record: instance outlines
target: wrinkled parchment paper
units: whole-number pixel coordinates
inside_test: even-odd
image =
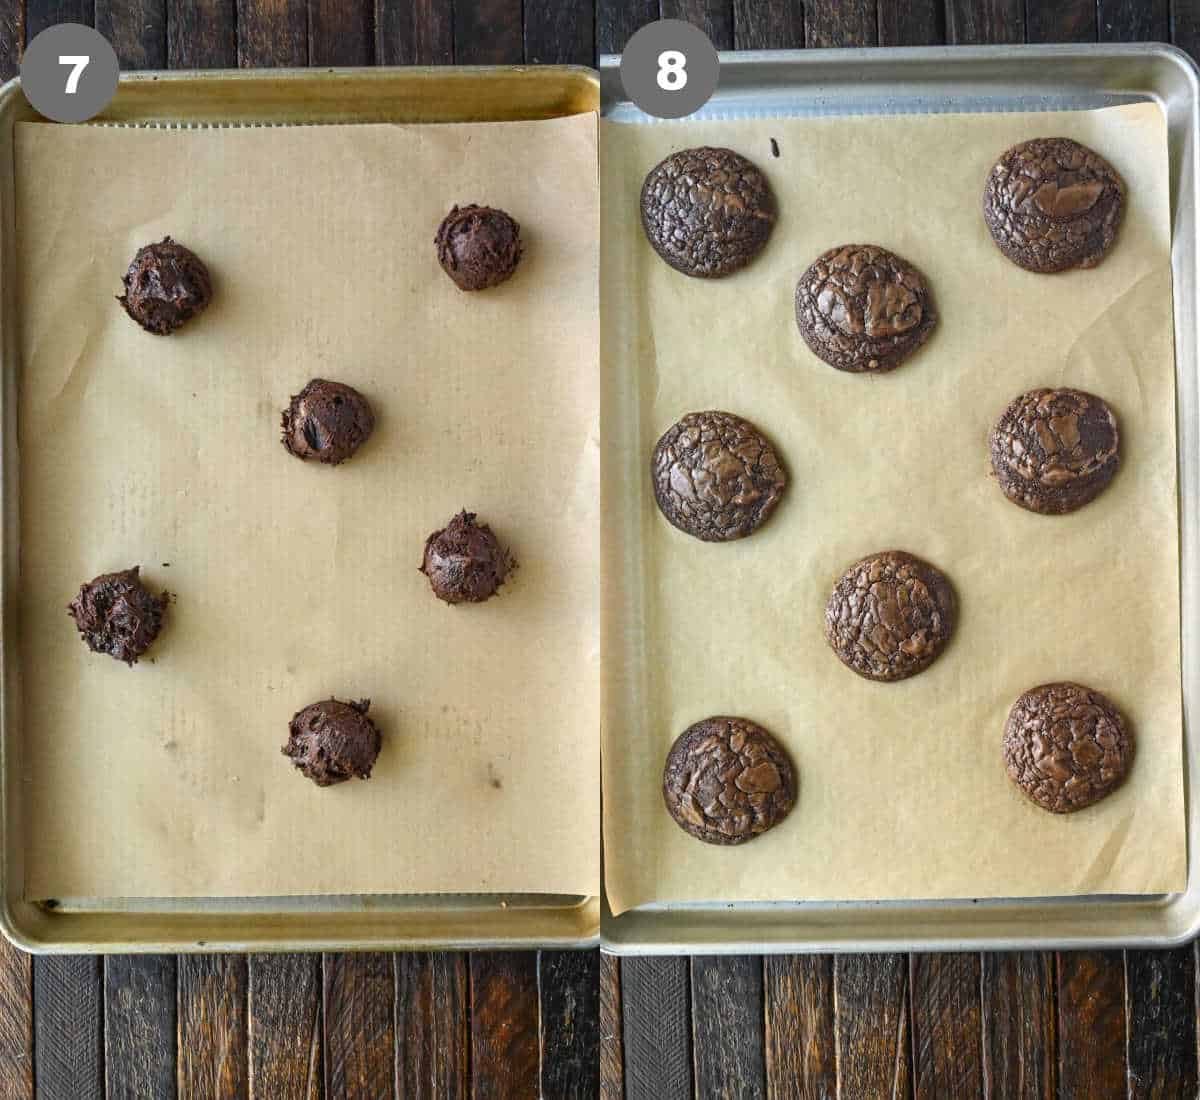
[[[352,892],[540,892],[594,894],[598,884],[598,213],[595,116],[506,124],[160,131],[26,125],[18,127],[18,238],[23,323],[21,648],[25,675],[29,896],[271,895]],[[131,669],[85,649],[64,609],[83,579],[137,562],[151,585],[178,595],[152,658]],[[369,698],[385,742],[372,779],[319,790],[279,754],[294,710],[328,695]],[[168,339],[143,334],[112,300],[134,249],[170,233],[210,264],[217,294],[208,312]],[[435,600],[418,568],[426,535],[464,507],[477,511],[513,549],[521,568],[487,605],[451,608]],[[279,444],[279,410],[314,375],[359,387],[377,410],[376,434],[351,462],[335,469],[297,462]],[[497,204],[521,222],[528,252],[512,282],[486,293],[461,294],[437,266],[432,237],[453,202]]]
[[[1186,879],[1181,753],[1175,413],[1166,128],[1158,107],[1142,105],[1083,113],[602,124],[605,584],[605,790],[606,885],[614,913],[654,900],[881,899],[1177,891]],[[1020,139],[1060,135],[1081,139],[1111,160],[1130,186],[1128,210],[1116,247],[1099,268],[1047,277],[1022,271],[994,248],[979,209],[984,179],[998,155]],[[875,378],[838,373],[809,352],[794,323],[792,298],[797,277],[823,249],[851,241],[882,244],[914,262],[930,280],[942,320],[926,347],[893,374]],[[642,237],[637,198],[645,173],[671,150],[700,144],[727,145],[750,157],[768,174],[781,214],[766,251],[742,273],[717,281],[690,280],[663,265]],[[647,468],[654,441],[682,413],[716,407],[747,416],[773,439],[792,480],[784,500],[763,530],[738,544],[703,544],[669,527],[654,507]],[[1130,782],[1101,805],[1070,817],[1051,816],[1027,801],[1006,778],[1000,747],[1005,714],[1022,690],[1053,679],[1077,679],[1109,694],[1131,720],[1139,743]],[[682,833],[663,809],[659,785],[665,753],[679,732],[704,716],[732,713],[763,723],[785,744],[799,772],[799,802],[786,822],[742,848],[709,847]],[[823,605],[840,571],[866,553],[900,547],[940,565],[957,587],[961,610],[954,642],[927,672],[899,684],[871,684],[841,666],[822,638]],[[1119,414],[1124,467],[1100,499],[1069,517],[1039,517],[1008,503],[990,475],[987,433],[1009,400],[1030,387],[1064,384],[1098,392]]]

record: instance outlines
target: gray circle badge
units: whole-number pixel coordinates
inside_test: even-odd
[[[86,25],[64,23],[50,27],[38,34],[26,48],[21,65],[22,88],[29,102],[43,116],[59,122],[79,122],[89,119],[104,109],[115,95],[119,72],[118,60],[112,47],[101,34]]]
[[[704,31],[683,20],[667,19],[648,24],[637,31],[630,39],[621,57],[620,76],[627,96],[645,113],[660,118],[680,118],[696,111],[705,104],[717,88],[719,66],[717,53]]]

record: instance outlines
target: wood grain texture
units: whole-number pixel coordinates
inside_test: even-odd
[[[491,952],[471,956],[471,1067],[473,1100],[520,1100],[538,1095],[539,1075],[537,956],[530,952]]]
[[[944,43],[946,37],[944,5],[938,0],[880,0],[878,7],[878,45],[884,46],[936,45]]]
[[[390,1100],[394,1095],[395,1074],[393,1005],[394,975],[391,955],[381,953],[337,953],[323,956],[324,1055],[326,1095],[332,1100]]]
[[[836,957],[835,967],[836,1039],[839,1100],[857,1100],[868,1097],[884,1100],[903,1100],[911,1094],[912,1077],[908,988],[908,958],[903,955],[848,955]]]
[[[176,963],[174,956],[113,956],[104,959],[104,1016],[106,1097],[110,1100],[169,1100],[176,1096]]]
[[[598,54],[621,54],[630,36],[644,25],[659,18],[659,0],[598,0],[596,11],[596,42]]]
[[[1031,43],[1072,42],[1097,41],[1097,9],[1096,0],[1026,0],[1025,8],[1027,41]]]
[[[1018,1098],[1022,1100],[1053,1100],[1056,1094],[1056,1025],[1054,1009],[1055,985],[1054,956],[1048,953],[1027,952],[1023,953],[987,953],[982,956],[981,990],[984,1083],[987,1100]]]
[[[539,999],[541,1100],[597,1100],[599,1093],[600,1024],[599,1019],[599,950],[547,951],[538,954],[538,993]]]
[[[812,48],[849,47],[874,46],[878,44],[878,24],[875,0],[807,0],[804,6],[805,44]]]
[[[624,1100],[624,1054],[623,1050],[621,972],[619,960],[614,956],[601,954],[600,995],[600,1100]]]
[[[834,1005],[834,962],[832,956],[767,956],[764,960],[765,1009],[765,1065],[768,1095],[774,1100],[834,1100],[837,1093],[837,1077]]]
[[[323,1033],[322,994],[322,964],[320,956],[258,954],[248,958],[248,1030],[250,1095],[253,1100],[276,1100],[281,1097],[297,1100],[320,1100],[324,1096],[322,1048]]]
[[[18,73],[25,40],[25,0],[0,0],[0,80],[6,81]]]
[[[33,959],[33,988],[35,1047],[34,1056],[37,1100],[100,1100],[104,1095],[103,1031],[103,965],[100,956],[40,956]]]
[[[1098,34],[1100,41],[1167,41],[1169,34],[1169,0],[1097,0],[1097,12]]]
[[[198,68],[231,68],[237,66],[236,0],[167,0],[167,38],[168,66],[173,69]]]
[[[1126,1030],[1123,956],[1120,952],[1059,952],[1057,956],[1057,1011],[1059,1100],[1089,1100],[1100,1097],[1122,1097],[1126,1095]]]
[[[375,49],[376,63],[382,65],[440,65],[453,63],[453,0],[411,0],[402,4],[389,0],[375,0]]]
[[[531,64],[577,64],[589,66],[593,64],[595,23],[593,5],[578,3],[563,3],[559,0],[524,0],[524,59]]]
[[[1193,945],[1174,950],[1162,951],[1129,950],[1126,954],[1127,1079],[1129,1100],[1180,1100],[1197,1097],[1197,1033],[1195,1007],[1195,963]]]
[[[321,67],[370,66],[374,61],[374,0],[309,0],[308,8],[309,30],[309,65]]]
[[[306,0],[237,0],[237,60],[240,67],[268,67],[303,66],[308,64],[308,14]]]
[[[1171,7],[1171,42],[1187,52],[1195,59],[1200,58],[1200,0],[1173,0]]]
[[[697,1094],[715,1100],[766,1100],[763,968],[762,958],[755,956],[698,956],[691,959],[692,1020]]]
[[[470,1094],[469,1063],[470,1018],[467,957],[460,953],[402,953],[395,957],[396,1096],[400,1098],[427,1096],[443,1100],[467,1100]]]
[[[167,68],[166,0],[94,0],[95,27],[114,47],[122,71]]]
[[[245,1100],[249,1096],[247,1021],[248,980],[246,957],[236,955],[185,955],[180,957],[178,967],[179,1056],[178,1075],[180,1100]]]
[[[32,978],[31,957],[17,949],[0,935],[0,1100],[31,1100],[34,1096]]]
[[[955,44],[1020,43],[1025,40],[1024,0],[946,0],[946,41]]]
[[[457,64],[514,64],[523,62],[523,38],[521,14],[521,0],[453,0],[453,31],[454,57]]]
[[[734,41],[732,0],[661,0],[661,18],[683,20],[700,28],[708,36],[714,47],[719,50],[733,48]]]
[[[90,0],[25,0],[25,16],[26,44],[47,27],[64,22],[81,23],[90,26],[94,25],[94,3]]]
[[[915,1100],[973,1100],[983,1095],[983,1068],[980,990],[980,956],[974,953],[916,954],[911,957],[910,976]]]
[[[622,960],[621,966],[626,1100],[691,1100],[694,1094],[690,1016],[689,966],[687,958],[665,957],[631,957]]]
[[[734,0],[733,11],[734,47],[740,50],[799,48],[804,46],[804,22],[802,6],[797,0]]]

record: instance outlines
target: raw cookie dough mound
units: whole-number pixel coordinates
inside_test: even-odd
[[[1000,486],[1009,500],[1032,512],[1047,515],[1069,513],[1090,502],[1107,487],[1119,467],[1119,435],[1115,414],[1101,398],[1079,390],[1038,388],[1021,395],[1007,407],[990,435],[991,462]]]
[[[333,698],[311,704],[295,714],[290,722],[288,742],[281,750],[305,776],[322,788],[356,777],[362,779],[369,778],[382,744],[381,734],[367,713],[371,701],[343,702]]]
[[[1126,777],[1134,755],[1135,739],[1119,711],[1103,694],[1075,683],[1061,682],[1038,686],[1020,696],[1009,713],[1003,739],[1004,758],[1009,777],[1036,804],[1052,813],[1070,813],[1090,806],[1116,789]]]
[[[1106,160],[1084,145],[1067,138],[1039,138],[1019,144],[1005,152],[989,173],[983,196],[983,215],[997,247],[1014,263],[1032,272],[1051,273],[1077,267],[1090,268],[1101,262],[1115,240],[1123,213],[1126,188],[1122,178]]]
[[[668,812],[682,829],[708,844],[733,845],[747,842],[781,822],[794,805],[796,787],[793,770],[784,750],[771,734],[751,721],[735,717],[712,717],[692,725],[676,740],[668,755],[663,778],[663,795]]]
[[[514,273],[522,255],[519,224],[504,211],[476,204],[461,207],[455,206],[440,224],[435,239],[439,263],[461,291],[477,291],[495,286],[509,279]]]
[[[648,173],[642,188],[640,202],[643,228],[651,245],[667,264],[688,276],[707,278],[723,277],[745,266],[761,251],[770,235],[776,218],[773,197],[765,177],[750,160],[726,148],[700,147],[679,151],[667,157]]]
[[[137,251],[123,279],[125,293],[117,298],[129,316],[148,332],[158,335],[169,335],[207,307],[212,297],[211,279],[204,263],[190,250],[174,241],[168,236],[158,243],[146,245]]]
[[[350,458],[370,436],[375,424],[373,411],[366,398],[351,386],[314,378],[296,395],[291,398],[290,407],[282,413],[282,443],[291,454],[303,460],[313,459],[324,464],[336,465]]]
[[[463,511],[453,518],[445,528],[434,532],[427,539],[420,571],[425,574],[435,595],[446,603],[455,604],[465,602],[480,603],[494,595],[516,564],[509,552],[502,546],[487,524],[475,524],[476,514]]]
[[[67,608],[84,640],[92,652],[105,653],[130,665],[146,652],[160,632],[169,599],[167,592],[157,596],[150,593],[139,580],[139,565],[127,570],[101,575],[81,586],[78,596]]]
[[[878,374],[893,370],[927,340],[938,319],[928,284],[914,265],[885,249],[872,245],[845,245],[825,251],[801,276],[795,291],[795,315],[800,332],[811,350],[826,363],[845,372]]]
[[[899,681],[923,671],[942,653],[953,632],[956,615],[956,598],[948,579],[936,568],[913,555],[900,551],[886,551],[868,556],[851,566],[838,581],[828,601],[825,614],[825,637],[838,658],[848,667],[867,679],[885,682]]]
[[[708,411],[686,414],[661,437],[653,450],[651,472],[656,502],[666,519],[680,530],[704,541],[729,541],[749,535],[765,522],[780,500],[788,480],[771,444],[752,423],[728,412]]]

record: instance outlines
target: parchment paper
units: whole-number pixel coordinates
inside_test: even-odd
[[[1175,412],[1166,128],[1157,106],[1141,105],[1087,113],[825,118],[602,125],[602,270],[605,541],[605,734],[603,742],[607,889],[614,913],[652,900],[877,899],[1159,892],[1183,888],[1186,872],[1181,755]],[[1017,269],[992,244],[979,208],[985,176],[999,154],[1018,140],[1058,134],[1082,140],[1107,156],[1129,183],[1128,211],[1115,249],[1099,268],[1046,277]],[[807,351],[793,318],[795,280],[823,249],[847,242],[881,243],[912,261],[929,277],[942,320],[926,347],[893,374],[876,378],[838,373]],[[749,156],[768,174],[781,214],[765,253],[739,275],[709,282],[683,277],[658,260],[641,234],[637,195],[646,172],[671,150],[702,144],[726,145]],[[683,413],[716,407],[747,416],[772,438],[792,478],[785,500],[762,531],[736,544],[703,544],[669,527],[654,507],[647,468],[654,440]],[[661,806],[661,766],[672,740],[693,721],[732,712],[769,727],[787,747],[801,776],[797,807],[780,827],[740,848],[707,847],[681,832]],[[937,563],[954,582],[962,607],[953,644],[926,673],[894,685],[869,683],[841,666],[822,638],[823,605],[842,569],[870,551],[901,547]],[[1111,695],[1136,728],[1138,755],[1128,784],[1101,805],[1069,817],[1048,815],[1009,783],[1000,754],[1006,711],[1024,689],[1055,679],[1077,679]],[[1009,400],[1032,386],[1067,384],[1102,394],[1119,414],[1123,467],[1098,501],[1068,517],[1038,517],[1008,503],[990,475],[987,433]]]
[[[29,834],[27,893],[50,896],[268,895],[349,892],[595,892],[598,881],[598,213],[595,116],[487,125],[162,131],[25,125],[18,127],[18,232],[22,305],[22,627]],[[150,584],[178,595],[152,660],[131,669],[85,649],[64,609],[83,579],[140,562]],[[370,698],[385,741],[373,777],[320,791],[279,755],[293,711],[329,695]],[[112,300],[133,251],[170,233],[209,263],[217,291],[211,310],[168,339],[144,335]],[[426,535],[464,507],[477,511],[513,549],[521,568],[487,605],[451,608],[435,600],[418,568]],[[359,387],[377,410],[376,434],[351,462],[335,469],[299,463],[279,445],[279,410],[314,375]],[[437,266],[432,236],[453,202],[497,204],[521,222],[528,251],[514,280],[486,294],[461,294]]]

